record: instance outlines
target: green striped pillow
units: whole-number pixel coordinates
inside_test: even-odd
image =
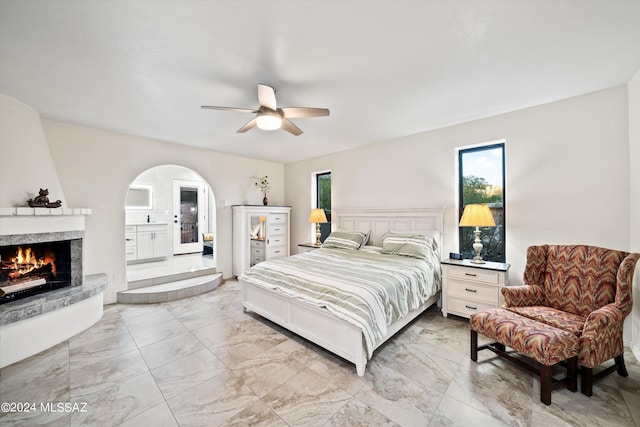
[[[412,257],[422,259],[428,259],[429,254],[433,251],[431,239],[429,239],[421,235],[388,233],[383,236],[382,254],[391,254]]]
[[[361,232],[352,232],[336,231],[331,233],[323,243],[322,247],[326,248],[330,248],[349,249],[356,250],[360,248],[365,242],[366,238],[366,234]]]

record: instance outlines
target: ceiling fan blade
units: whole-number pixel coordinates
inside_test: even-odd
[[[298,136],[303,133],[301,129],[299,128],[292,122],[286,118],[283,117],[282,120],[281,128],[286,131],[296,136]]]
[[[256,118],[254,118],[248,122],[239,129],[238,128],[237,133],[244,133],[253,128],[256,127],[257,123],[257,122]]]
[[[250,113],[257,113],[257,110],[242,108],[229,107],[209,106],[204,105],[200,107],[203,109],[207,109],[220,110],[237,112]]]
[[[297,118],[312,117],[329,116],[331,111],[325,108],[319,108],[297,107],[288,107],[279,109],[282,113],[284,117],[289,118]]]
[[[275,91],[273,87],[263,84],[258,84],[258,98],[260,106],[268,108],[272,110],[276,110],[277,108],[276,104]]]

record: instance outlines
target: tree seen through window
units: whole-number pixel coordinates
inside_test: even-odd
[[[461,218],[466,204],[488,204],[497,227],[483,227],[481,235],[483,249],[481,255],[485,261],[505,262],[505,179],[504,156],[504,143],[459,150],[459,214]],[[459,227],[459,249],[464,259],[470,259],[474,257],[475,253],[472,247],[475,236],[473,232],[476,227]]]

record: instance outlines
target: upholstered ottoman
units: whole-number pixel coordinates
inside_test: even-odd
[[[577,388],[577,362],[579,351],[579,339],[574,334],[522,316],[502,308],[487,310],[472,314],[470,318],[471,340],[471,360],[477,361],[477,351],[487,349],[529,371],[540,376],[541,391],[539,400],[548,406],[551,402],[551,391],[564,385],[571,391],[575,392]],[[565,378],[555,382],[551,376],[552,366],[567,361],[567,373]],[[505,351],[505,346],[511,348],[521,354],[533,359],[541,365],[539,369],[532,366],[519,359],[515,358]],[[478,347],[478,333],[479,333],[497,342]]]

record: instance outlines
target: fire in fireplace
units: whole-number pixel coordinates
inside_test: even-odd
[[[20,298],[71,285],[71,240],[64,240],[52,242],[15,245],[0,247],[0,304]]]

